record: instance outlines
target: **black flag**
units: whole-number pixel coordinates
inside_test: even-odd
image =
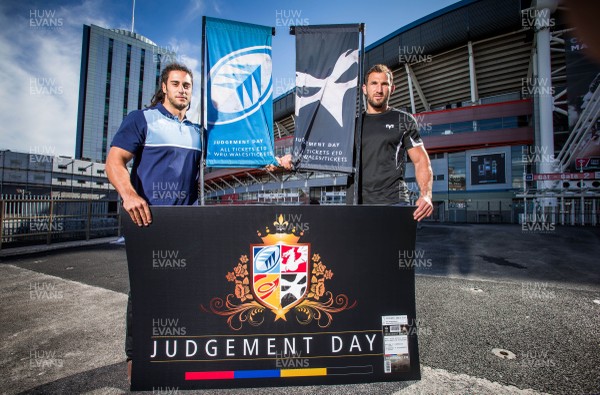
[[[319,170],[352,173],[352,155],[357,104],[357,89],[359,78],[359,35],[360,25],[349,25],[298,26],[294,27],[296,38],[296,101],[295,105],[296,125],[293,150],[295,167],[301,170]]]

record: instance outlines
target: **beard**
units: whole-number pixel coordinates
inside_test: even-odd
[[[171,105],[175,108],[180,111],[188,108],[190,104],[189,100],[184,103],[180,102],[173,98],[169,97],[168,98],[168,99]]]
[[[382,109],[386,107],[387,105],[388,98],[387,97],[383,97],[377,101],[371,97],[367,97],[367,101],[370,106],[376,109]]]

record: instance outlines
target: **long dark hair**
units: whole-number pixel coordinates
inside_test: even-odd
[[[162,85],[167,83],[170,71],[180,71],[184,72],[188,74],[192,80],[192,86],[193,84],[193,76],[192,72],[189,68],[182,64],[178,63],[170,63],[162,70],[158,88],[151,101],[150,107],[154,107],[159,103],[163,102],[165,98],[165,94],[162,89]]]

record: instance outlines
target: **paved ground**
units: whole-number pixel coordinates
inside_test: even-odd
[[[524,231],[516,225],[450,225],[428,224],[418,231],[416,289],[422,380],[417,382],[382,383],[359,385],[252,389],[253,394],[511,394],[600,394],[600,265],[596,262],[600,252],[600,228],[558,228],[546,233]],[[6,394],[123,394],[128,389],[123,355],[124,317],[128,280],[124,247],[103,240],[103,244],[84,243],[81,247],[48,251],[39,250],[34,254],[8,256],[5,249],[0,254],[0,291],[3,299],[0,305],[1,337],[0,392]],[[233,390],[194,391],[194,393],[234,394],[249,391]],[[171,388],[155,388],[155,395],[182,392]],[[492,353],[492,349],[502,349],[511,358],[500,358]]]

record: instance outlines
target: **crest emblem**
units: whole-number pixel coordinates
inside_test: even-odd
[[[356,301],[350,303],[349,298],[344,294],[335,295],[327,290],[326,281],[332,280],[333,272],[322,261],[318,253],[311,253],[311,243],[298,243],[305,233],[286,221],[283,215],[279,215],[273,225],[277,231],[273,232],[267,226],[265,234],[257,232],[263,243],[250,245],[250,255],[240,255],[238,264],[224,277],[230,282],[235,284],[234,292],[227,295],[225,299],[214,297],[207,308],[201,305],[201,310],[227,317],[228,326],[234,330],[240,330],[246,322],[254,327],[262,324],[268,311],[273,312],[275,321],[281,319],[286,322],[288,313],[294,317],[297,323],[305,326],[315,321],[321,329],[328,327],[333,319],[333,314],[355,307]]]
[[[286,244],[268,245],[251,245],[252,267],[252,291],[257,301],[274,312],[283,314],[302,301],[306,297],[309,268],[309,244],[300,244],[290,245]]]

